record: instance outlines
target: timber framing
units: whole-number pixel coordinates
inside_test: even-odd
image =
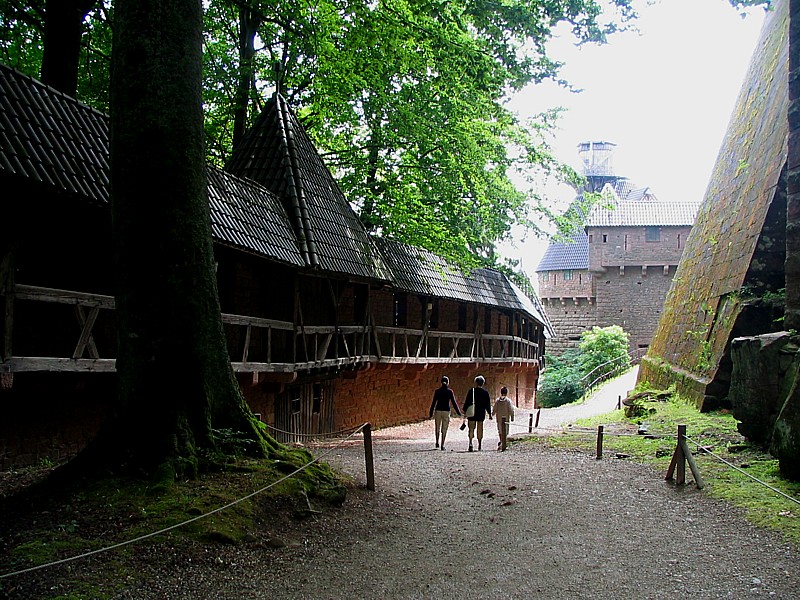
[[[244,344],[240,355],[235,355],[230,348],[233,370],[238,373],[286,373],[321,370],[363,368],[370,364],[416,364],[491,363],[532,364],[539,359],[539,343],[514,335],[484,334],[477,330],[471,333],[373,325],[349,325],[307,326],[286,321],[223,313],[222,320],[226,329],[239,328],[244,330]],[[93,336],[93,328],[101,311],[115,311],[115,302],[112,296],[19,284],[3,288],[7,319],[4,340],[6,352],[0,365],[0,373],[48,371],[55,372],[116,372],[115,359],[112,348],[102,357]],[[77,330],[72,356],[16,356],[11,352],[13,335],[13,306],[18,302],[49,303],[73,306]],[[254,330],[262,332],[267,345],[265,361],[249,361]],[[294,342],[290,356],[274,350],[272,342],[276,335],[290,336]],[[75,324],[64,322],[60,330],[69,330]]]

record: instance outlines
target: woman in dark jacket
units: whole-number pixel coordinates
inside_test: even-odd
[[[441,386],[435,390],[429,413],[429,418],[435,418],[435,430],[436,448],[440,447],[439,441],[441,436],[441,450],[445,451],[445,440],[449,424],[451,409],[451,405],[459,416],[461,415],[454,393],[449,387],[449,380],[447,376],[442,376],[441,381]]]
[[[463,407],[463,411],[467,418],[469,428],[468,431],[469,442],[468,451],[473,452],[473,438],[477,436],[478,446],[479,452],[482,448],[483,430],[483,423],[487,414],[490,420],[492,420],[491,400],[489,393],[484,388],[485,378],[479,375],[475,379],[475,387],[471,388],[467,394]]]

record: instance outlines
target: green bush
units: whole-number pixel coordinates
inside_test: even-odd
[[[559,357],[548,356],[546,360],[547,367],[544,371],[537,395],[538,405],[545,408],[555,407],[572,402],[580,398],[583,391],[581,387],[580,354],[579,350],[567,350]]]
[[[583,384],[592,382],[582,382],[583,378],[587,376],[594,381],[611,371],[621,371],[630,366],[629,345],[628,335],[620,326],[610,326],[605,328],[595,327],[582,333],[579,348],[565,351],[560,357],[546,356],[545,367],[537,395],[539,406],[547,408],[558,406],[578,400],[584,393]]]
[[[590,379],[594,380],[603,375],[607,371],[616,368],[621,370],[630,366],[629,345],[629,335],[619,326],[615,325],[603,328],[594,327],[581,333],[581,340],[579,345],[580,355],[580,366],[581,372],[584,377],[591,374]],[[602,368],[607,365],[608,369]]]

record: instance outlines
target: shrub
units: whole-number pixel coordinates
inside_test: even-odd
[[[604,371],[603,365],[608,365],[609,370],[621,370],[630,366],[630,357],[628,353],[629,345],[629,335],[619,326],[615,325],[603,328],[595,327],[582,333],[579,346],[580,352],[580,367],[583,377],[592,373],[592,379],[602,376]]]
[[[581,385],[580,354],[579,350],[567,350],[559,357],[548,356],[546,360],[547,367],[543,373],[537,396],[539,406],[546,408],[555,407],[572,402],[580,398],[583,392]]]

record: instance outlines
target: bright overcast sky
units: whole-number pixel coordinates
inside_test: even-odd
[[[614,171],[641,187],[649,186],[661,201],[702,200],[703,195],[763,22],[764,8],[750,9],[744,18],[725,0],[634,0],[637,4],[639,33],[621,33],[611,36],[607,45],[576,48],[568,35],[555,39],[547,49],[552,57],[565,63],[560,75],[583,92],[575,94],[550,83],[530,87],[515,98],[509,107],[523,117],[556,106],[567,108],[552,144],[557,158],[578,169],[577,144],[583,141],[607,141],[617,144],[614,155]],[[529,239],[521,249],[502,248],[505,255],[522,259],[522,268],[532,277],[547,243]],[[563,188],[561,201],[569,201],[573,193]]]

